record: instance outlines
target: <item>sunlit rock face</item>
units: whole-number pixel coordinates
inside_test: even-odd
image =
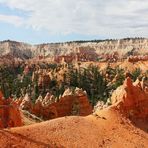
[[[26,94],[22,100],[20,104],[20,108],[23,110],[26,110],[31,111],[32,109],[32,102],[30,97],[28,93],[26,93]]]
[[[20,42],[10,41],[11,40],[0,42],[0,57],[7,56],[8,56],[23,60],[24,59],[28,59],[38,57],[48,57],[52,58],[56,61],[59,62],[64,60],[65,62],[80,61],[95,61],[99,59],[97,58],[112,61],[116,61],[116,60],[129,57],[129,56],[144,56],[148,54],[148,39],[140,38],[134,38],[136,39],[128,38],[130,39],[111,40],[96,42],[86,42],[82,43],[78,42],[62,43],[54,43],[48,44],[32,45]],[[130,61],[137,60],[137,57],[136,57],[129,59]],[[148,59],[145,57],[140,57],[141,61],[142,60]]]
[[[47,93],[45,97],[39,96],[34,105],[31,108],[33,109],[29,109],[29,112],[36,115],[37,116],[42,118],[45,120],[53,119],[59,117],[74,115],[80,116],[84,116],[88,115],[92,113],[92,107],[88,100],[86,92],[81,89],[77,88],[73,91],[70,89],[66,89],[62,96],[59,99],[59,100],[49,93]],[[25,106],[28,107],[29,101],[22,101],[21,107]],[[27,111],[27,108],[26,109]]]
[[[111,103],[115,106],[123,113],[128,117],[133,118],[135,118],[148,119],[148,92],[147,81],[142,80],[144,81],[135,80],[137,81],[133,83],[131,79],[128,77],[125,81],[123,85],[118,88],[113,93],[111,99]]]
[[[59,103],[57,110],[59,116],[73,115],[77,115],[84,116],[88,115],[92,113],[92,108],[88,100],[86,92],[81,89],[77,88],[73,91],[69,89],[65,90],[65,91],[62,97],[60,98]]]

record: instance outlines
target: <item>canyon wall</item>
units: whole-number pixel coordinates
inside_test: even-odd
[[[57,43],[52,43],[36,45],[32,45],[24,43],[12,41],[4,41],[0,42],[0,56],[4,56],[9,55],[13,56],[16,58],[25,59],[42,56],[51,57],[66,56],[71,56],[69,55],[76,56],[79,60],[79,58],[84,60],[85,62],[85,59],[91,60],[97,60],[98,58],[103,59],[104,57],[111,56],[121,58],[125,58],[131,55],[131,56],[144,55],[148,55],[148,39],[141,38],[137,38],[131,39],[127,38],[129,39],[113,40],[100,41],[77,42]],[[88,57],[86,56],[89,55]]]

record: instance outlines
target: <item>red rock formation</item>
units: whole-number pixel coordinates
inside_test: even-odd
[[[43,116],[42,115],[43,110],[42,112],[43,107],[42,104],[43,100],[42,96],[39,96],[35,103],[35,106],[34,104],[33,108],[31,112],[37,116],[39,117]]]
[[[72,115],[77,115],[84,116],[88,115],[92,113],[92,108],[88,100],[86,93],[82,91],[83,90],[77,88],[72,94],[72,90],[68,89],[64,92],[63,96],[60,99],[58,103],[56,100],[56,98],[48,93],[47,94],[43,100],[40,96],[36,101],[34,106],[31,112],[31,113],[36,114],[34,115],[39,116],[46,120],[55,118],[60,117]]]
[[[26,94],[20,105],[20,107],[21,109],[31,111],[32,109],[32,102],[28,94]]]
[[[70,63],[75,59],[75,56],[73,55],[68,55],[64,56],[66,55],[62,55],[60,56],[56,56],[54,59],[55,62],[59,63],[63,62]]]
[[[16,103],[12,101],[14,100],[10,99],[3,99],[3,96],[1,92],[0,93],[0,118],[1,116],[0,121],[0,128],[13,127],[19,126],[23,125],[19,109]]]
[[[117,62],[119,59],[119,53],[117,52],[112,52],[114,53],[109,53],[104,55],[100,55],[100,57],[106,61],[111,62]]]
[[[59,63],[63,62],[70,63],[74,61],[80,62],[95,61],[97,60],[98,56],[98,55],[94,49],[89,47],[84,47],[86,48],[82,47],[78,47],[80,48],[76,48],[76,53],[72,53],[67,55],[56,56],[54,59],[55,62]]]
[[[141,56],[131,56],[128,58],[128,62],[133,62],[144,61],[148,61],[148,55],[143,56],[145,55]]]
[[[128,77],[125,81],[123,85],[118,88],[113,93],[111,99],[111,103],[119,109],[128,117],[133,118],[137,118],[148,119],[148,93],[147,88],[146,86],[142,87],[141,83],[138,79],[136,82],[132,83],[132,80]]]
[[[59,117],[58,113],[57,112],[57,107],[54,102],[52,105],[47,106],[43,106],[41,109],[41,117],[45,120],[53,119]]]
[[[23,99],[24,98],[17,98],[19,99],[15,99],[14,101],[19,107],[21,103],[22,103]]]
[[[87,97],[86,92],[85,92],[80,89],[76,88],[74,92],[73,91],[73,95],[71,90],[71,93],[69,90],[69,95],[67,90],[66,90],[63,95],[60,99],[58,103],[56,105],[57,110],[59,118],[60,117],[70,115],[76,115],[85,116],[91,114],[92,110],[92,108],[89,102]]]

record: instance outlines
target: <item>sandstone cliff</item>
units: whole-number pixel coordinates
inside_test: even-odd
[[[147,80],[144,80],[144,79],[140,82],[138,79],[137,81],[133,83],[131,79],[128,77],[125,81],[123,85],[118,88],[113,93],[111,99],[111,103],[116,107],[125,115],[129,118],[132,119],[139,119],[148,120],[148,85]]]
[[[11,41],[6,41],[0,42],[0,56],[4,56],[9,55],[16,57],[14,58],[26,59],[36,57],[37,57],[45,56],[50,58],[55,57],[57,61],[64,56],[65,60],[69,60],[69,56],[72,61],[74,57],[75,60],[86,61],[91,61],[100,59],[106,59],[110,58],[111,60],[115,60],[119,58],[125,58],[129,56],[144,55],[148,54],[148,39],[140,38],[136,38],[134,39],[128,39],[114,40],[110,40],[95,42],[89,41],[91,42],[79,42],[59,43],[54,43],[35,45],[31,45],[23,43]],[[61,56],[63,56],[62,57],[58,57]]]

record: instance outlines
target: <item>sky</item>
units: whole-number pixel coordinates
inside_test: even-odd
[[[7,40],[7,39],[30,43],[35,44],[53,42],[61,42],[77,40],[82,40],[105,39],[114,39],[130,37],[148,37],[148,0],[0,0],[0,40]]]

